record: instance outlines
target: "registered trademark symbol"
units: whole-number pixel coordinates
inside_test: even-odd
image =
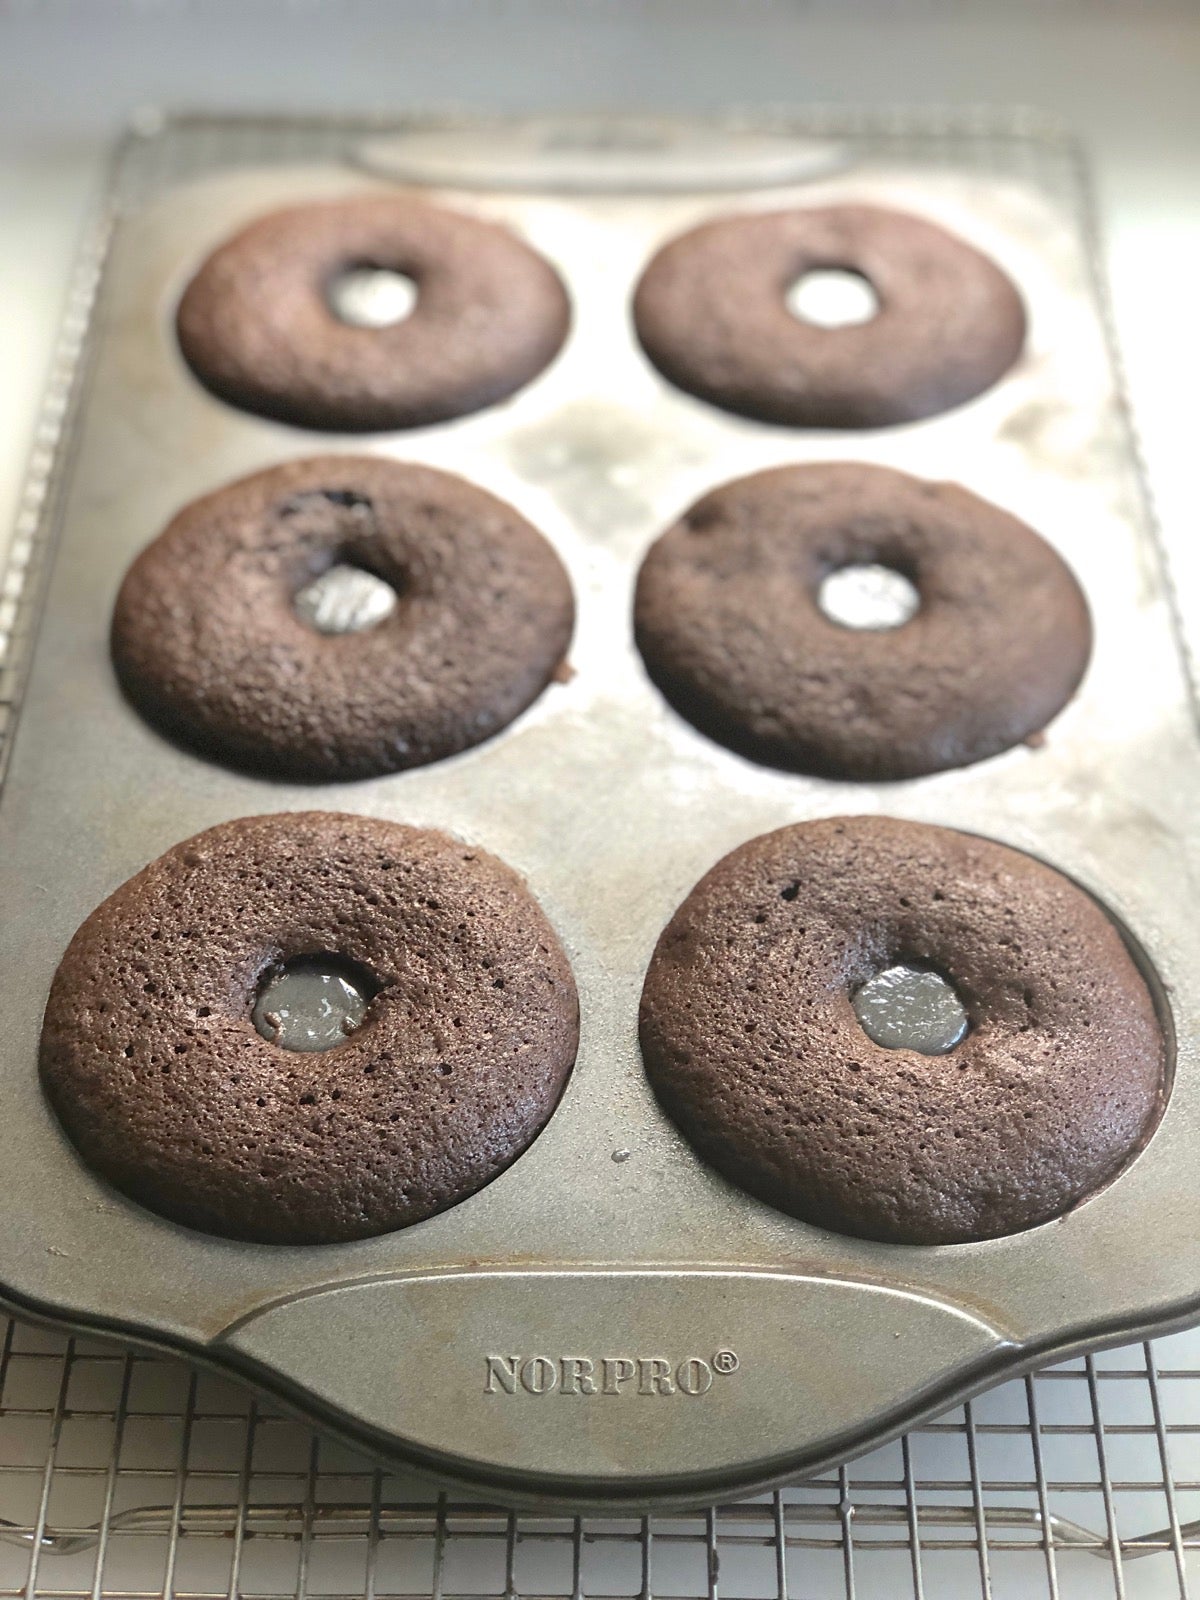
[[[737,1370],[740,1364],[739,1357],[732,1349],[720,1349],[715,1353],[712,1364],[715,1371],[721,1374],[730,1374]]]

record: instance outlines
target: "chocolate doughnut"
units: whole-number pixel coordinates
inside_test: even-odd
[[[636,290],[633,309],[637,334],[650,361],[676,386],[723,409],[763,421],[813,428],[871,428],[917,420],[959,405],[992,386],[1019,359],[1027,322],[1021,297],[1005,274],[972,246],[930,222],[905,214],[859,204],[730,216],[702,225],[669,242],[651,261]],[[785,296],[810,271],[850,271],[868,282],[879,304],[875,316],[861,324],[830,328],[808,323],[790,313]]]
[[[123,885],[86,919],[72,940],[53,980],[42,1032],[39,1066],[45,1091],[85,1162],[120,1191],[177,1222],[218,1234],[269,1243],[312,1244],[354,1239],[403,1227],[463,1200],[496,1176],[528,1146],[551,1115],[573,1063],[578,1039],[578,1002],[569,964],[549,923],[521,879],[498,859],[439,833],[361,817],[316,812],[247,818],[216,826],[174,847]],[[362,1024],[335,1047],[315,1055],[281,1047],[258,1033],[251,1016],[259,983],[281,964],[331,954],[361,973],[370,1002]]]
[[[525,244],[497,225],[408,198],[368,196],[290,208],[259,218],[217,249],[190,282],[177,309],[177,332],[182,353],[198,379],[215,395],[239,408],[312,429],[356,431],[408,428],[458,417],[496,403],[533,380],[557,354],[567,334],[571,314],[565,289],[553,268]],[[341,320],[330,305],[330,288],[342,274],[364,268],[389,270],[413,279],[418,294],[412,314],[390,327],[361,327]]]
[[[1017,519],[955,485],[922,481],[891,470],[858,464],[815,464],[770,470],[723,485],[700,500],[650,549],[637,578],[635,632],[649,674],[673,706],[701,731],[756,761],[845,780],[901,779],[965,765],[1002,751],[1042,730],[1077,689],[1090,653],[1091,627],[1085,598],[1070,571],[1048,544]],[[920,609],[904,625],[884,630],[850,628],[827,618],[817,601],[822,583],[832,571],[875,564],[903,574],[917,589]]]
[[[723,858],[689,893],[658,941],[641,996],[640,1033],[646,1071],[666,1110],[700,1153],[732,1181],[804,1221],[862,1237],[907,1244],[953,1243],[1013,1233],[1056,1217],[1106,1184],[1148,1140],[1165,1098],[1165,1046],[1150,993],[1114,926],[1092,898],[1063,876],[1025,854],[965,833],[884,818],[843,818],[798,824],[752,840]],[[851,1000],[861,985],[897,962],[934,969],[956,989],[970,1023],[964,1040],[942,1056],[880,1047],[860,1026]]]
[[[188,505],[131,565],[118,594],[110,636],[114,666],[127,696],[153,724],[214,759],[278,777],[322,781],[365,777],[428,763],[475,745],[500,730],[539,695],[562,661],[574,623],[570,583],[553,549],[514,509],[461,479],[424,467],[371,458],[329,456],[300,460],[238,481]],[[334,564],[362,568],[388,583],[398,598],[389,616],[361,632],[324,633],[296,612],[295,596]]]

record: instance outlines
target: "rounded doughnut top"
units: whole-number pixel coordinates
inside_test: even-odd
[[[557,937],[522,880],[496,857],[439,833],[360,817],[316,812],[257,817],[221,824],[178,845],[129,880],[87,918],[72,940],[53,980],[41,1038],[40,1067],[44,1090],[86,1162],[119,1190],[175,1221],[221,1235],[270,1243],[313,1244],[365,1237],[406,1226],[458,1202],[490,1181],[523,1151],[551,1116],[574,1061],[579,1011],[572,973]],[[368,974],[374,994],[362,1024],[337,1047],[312,1055],[282,1048],[257,1032],[251,1016],[260,980],[281,963],[325,953]]]
[[[633,310],[637,334],[650,361],[675,386],[726,410],[767,422],[810,428],[872,428],[918,420],[961,404],[994,385],[1020,357],[1026,333],[1024,302],[1007,276],[978,250],[939,226],[910,215],[862,204],[729,216],[699,226],[666,244],[652,260],[636,289]],[[803,321],[789,310],[788,291],[811,272],[847,271],[867,281],[878,305],[874,316],[853,325],[826,327]]]
[[[1148,988],[1113,924],[1091,897],[1062,875],[1023,853],[971,835],[884,817],[807,822],[756,838],[720,860],[686,897],[658,941],[641,996],[640,1035],[646,1071],[663,1105],[699,1153],[735,1183],[808,1223],[867,1238],[906,1244],[947,1244],[1011,1234],[1057,1217],[1107,1184],[1145,1143],[1159,1120],[1166,1094],[1165,1041]],[[874,1044],[856,1018],[852,999],[862,985],[898,962],[933,969],[955,987],[970,1021],[963,1041],[943,1055]]]
[[[1044,540],[1019,520],[957,485],[925,482],[891,470],[859,464],[815,464],[769,470],[726,484],[703,497],[651,547],[638,574],[634,630],[649,675],[673,706],[699,730],[752,759],[791,770],[850,780],[902,779],[961,766],[992,756],[1040,732],[1074,694],[1090,658],[1091,626],[1086,600],[1068,567]],[[908,622],[886,629],[848,627],[823,614],[821,588],[829,574],[860,566],[890,568],[915,586],[920,604]]]
[[[560,351],[570,324],[570,308],[565,289],[551,265],[502,227],[405,196],[363,196],[298,206],[258,218],[213,252],[186,288],[175,319],[181,351],[195,375],[210,391],[236,407],[303,427],[332,431],[366,431],[411,428],[462,416],[502,400],[535,378]],[[389,270],[415,282],[417,302],[409,315],[389,327],[358,326],[338,318],[330,294],[339,277],[364,269]]]
[[[130,566],[117,598],[110,637],[114,666],[127,696],[153,724],[213,759],[278,777],[320,782],[360,778],[422,765],[471,747],[501,730],[539,695],[564,659],[574,622],[570,582],[553,548],[514,508],[460,479],[432,469],[375,458],[328,456],[300,460],[235,482],[188,505]],[[373,626],[344,634],[323,632],[297,608],[296,599],[322,572],[347,564],[373,574],[394,589],[397,603]]]

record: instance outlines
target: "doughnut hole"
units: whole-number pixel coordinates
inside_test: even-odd
[[[878,562],[856,561],[835,568],[826,574],[817,590],[817,606],[828,620],[846,628],[867,631],[886,631],[903,626],[915,616],[921,605],[920,592],[910,578],[896,568]]]
[[[809,326],[831,330],[864,324],[873,320],[880,311],[880,299],[870,280],[862,273],[843,268],[820,268],[805,272],[791,284],[785,295],[785,304],[793,317]]]
[[[852,996],[853,1009],[866,1036],[885,1049],[909,1049],[925,1055],[943,1055],[956,1047],[968,1033],[969,1018],[953,985],[937,970],[901,961],[878,972],[859,987]]]
[[[333,635],[362,632],[379,625],[394,611],[398,600],[398,592],[392,584],[344,556],[339,556],[323,573],[298,591],[293,599],[293,609],[300,619],[322,634]]]
[[[416,306],[419,291],[416,281],[408,275],[394,269],[365,263],[351,265],[336,273],[326,287],[326,299],[330,309],[338,320],[352,327],[374,330],[395,326],[411,316]]]
[[[261,977],[251,1013],[254,1026],[261,1036],[284,1050],[311,1053],[336,1048],[363,1024],[380,985],[366,968],[339,955],[321,953],[299,957],[271,965]]]

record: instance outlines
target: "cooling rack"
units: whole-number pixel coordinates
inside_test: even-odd
[[[309,1597],[615,1597],[664,1600],[902,1600],[1088,1600],[1188,1596],[1200,1560],[1200,1344],[1191,1333],[1063,1364],[998,1388],[845,1468],[758,1500],[638,1519],[556,1517],[436,1496],[420,1479],[391,1475],[258,1402],[238,1386],[173,1360],[8,1322],[0,1359],[0,1595],[7,1596],[276,1600]]]
[[[879,1600],[1039,1600],[1160,1600],[1200,1588],[1200,1330],[1062,1364],[999,1387],[844,1468],[767,1497],[692,1513],[621,1519],[522,1513],[439,1495],[422,1479],[386,1473],[230,1383],[176,1360],[0,1319],[0,1596],[280,1600],[304,1596],[575,1597],[740,1600]],[[86,382],[88,322],[113,221],[179,180],[262,161],[328,159],[386,122],[180,117],[165,121],[149,113],[129,132],[76,274],[0,597],[0,771],[56,522],[70,420]],[[947,164],[991,166],[1000,140],[1009,166],[1061,197],[1086,201],[1085,173],[1073,143],[1035,113],[957,114],[805,111],[805,127],[901,155],[909,138],[928,162],[943,139]]]

